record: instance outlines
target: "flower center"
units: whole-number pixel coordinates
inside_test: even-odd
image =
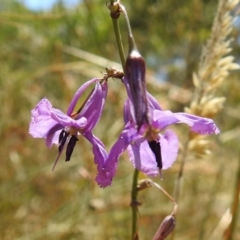
[[[145,130],[143,134],[142,135],[146,138],[148,142],[151,141],[155,141],[159,140],[159,134],[158,136],[159,130],[154,128],[151,127],[151,126],[147,126],[149,127],[145,128]]]
[[[77,141],[78,141],[77,135],[78,131],[76,128],[70,127],[71,128],[66,128],[66,130],[62,130],[59,136],[59,144],[58,148],[59,152],[61,152],[66,143],[67,139],[69,139],[68,144],[67,142],[66,155],[65,161],[70,161],[70,160],[72,153]]]

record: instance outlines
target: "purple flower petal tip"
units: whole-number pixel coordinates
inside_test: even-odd
[[[52,121],[51,114],[52,106],[48,99],[45,98],[41,100],[37,105],[31,112],[31,119],[29,129],[29,133],[35,138],[46,138],[46,136],[49,130],[49,127],[55,127],[53,126],[57,124],[56,123],[53,119]]]
[[[103,170],[101,170],[98,174],[96,178],[95,179],[98,184],[101,188],[104,188],[110,186],[112,182],[112,177],[110,173]]]

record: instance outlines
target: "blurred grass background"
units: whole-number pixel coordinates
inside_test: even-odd
[[[90,145],[81,138],[69,163],[65,163],[62,157],[54,172],[50,171],[57,153],[57,148],[47,149],[43,140],[32,138],[28,133],[28,126],[30,119],[30,112],[42,97],[47,97],[55,107],[66,111],[68,104],[78,87],[86,81],[94,77],[101,77],[105,70],[103,66],[87,59],[83,53],[76,57],[79,49],[119,63],[119,59],[110,16],[104,0],[83,0],[73,7],[66,6],[59,1],[48,11],[33,11],[26,8],[21,2],[14,0],[1,0],[0,7],[0,102],[1,106],[0,129],[1,142],[0,147],[1,164],[0,173],[0,239],[4,240],[79,239],[114,240],[130,238],[131,221],[130,196],[133,169],[126,154],[121,157],[118,170],[111,187],[101,190],[94,181],[96,171]],[[197,68],[202,46],[208,39],[217,5],[216,1],[195,0],[175,1],[156,1],[150,0],[134,1],[126,0],[122,2],[128,11],[136,41],[139,49],[146,60],[148,69],[148,89],[159,101],[162,107],[174,111],[182,111],[184,107],[189,105],[193,88],[192,74]],[[184,181],[177,219],[175,239],[210,239],[220,220],[232,204],[239,161],[240,119],[240,92],[239,72],[232,72],[217,94],[228,97],[224,109],[215,120],[223,133],[219,136],[210,136],[212,155],[204,159],[188,158],[184,174]],[[110,79],[108,98],[102,118],[94,132],[110,148],[115,141],[123,126],[122,111],[125,94],[124,88],[119,81]],[[172,204],[163,194],[154,189],[147,189],[138,196],[143,203],[140,209],[140,239],[151,239],[163,218],[171,212]],[[178,160],[172,168],[164,172],[164,181],[154,179],[172,195],[179,166]],[[240,62],[239,33],[239,24],[236,24],[232,35],[234,39],[232,45],[236,61]],[[178,133],[180,140],[184,143],[186,128],[177,126],[173,129]],[[127,47],[126,27],[124,21],[120,19],[123,41]],[[240,226],[239,221],[236,226],[234,239],[240,239]],[[70,45],[73,53],[68,52]]]

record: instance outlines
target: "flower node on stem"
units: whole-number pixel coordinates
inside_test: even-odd
[[[114,19],[115,19],[119,18],[121,10],[120,5],[119,6],[120,2],[119,0],[115,2],[112,2],[112,1],[108,4],[107,5],[108,9],[109,7],[110,12],[110,16]]]

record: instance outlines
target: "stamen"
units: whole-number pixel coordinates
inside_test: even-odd
[[[157,165],[159,169],[162,169],[162,161],[161,150],[160,143],[154,140],[150,141],[148,141],[149,146],[154,154],[156,158]],[[160,171],[160,175],[161,177],[161,173]]]
[[[59,144],[58,148],[59,152],[61,152],[64,146],[69,135],[69,132],[68,132],[64,130],[62,130],[59,136]]]
[[[77,137],[73,135],[70,139],[67,146],[66,153],[66,157],[65,161],[70,161],[70,160],[72,153],[77,141],[78,141],[78,138]]]

